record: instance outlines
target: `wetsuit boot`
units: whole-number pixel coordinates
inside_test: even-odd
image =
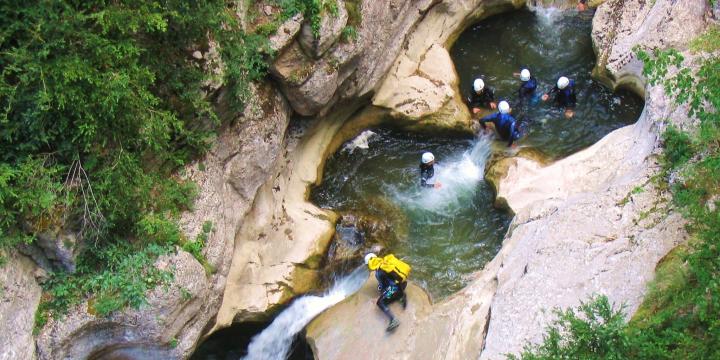
[[[400,324],[399,320],[393,318],[389,323],[388,327],[386,329],[387,332],[390,332],[396,329]]]

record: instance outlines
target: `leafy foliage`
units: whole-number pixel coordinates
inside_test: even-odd
[[[558,322],[549,328],[544,343],[537,347],[526,348],[520,357],[524,359],[575,358],[657,359],[720,359],[720,122],[720,58],[704,55],[699,58],[699,70],[694,73],[683,65],[685,60],[679,52],[671,49],[650,54],[639,50],[638,56],[645,62],[644,73],[652,84],[663,84],[667,93],[673,96],[679,104],[689,104],[689,115],[699,119],[698,129],[690,134],[670,125],[663,135],[665,149],[663,163],[665,176],[673,174],[678,180],[671,188],[675,205],[689,221],[688,228],[694,238],[689,244],[675,250],[658,266],[656,279],[650,286],[649,293],[631,323],[622,323],[620,313],[608,309],[606,301],[601,298],[579,307],[583,316],[577,317],[572,310],[561,312]],[[694,42],[696,50],[714,51],[718,46],[717,35],[715,28]]]
[[[57,272],[51,275],[38,317],[39,325],[90,294],[95,312],[104,315],[128,305],[141,306],[146,290],[169,280],[169,272],[157,270],[152,265],[158,256],[186,243],[176,221],[181,211],[191,208],[197,187],[176,175],[183,165],[206,151],[220,122],[207,95],[207,83],[215,78],[207,68],[222,62],[224,76],[221,80],[230,93],[236,110],[241,110],[250,93],[250,83],[265,77],[270,52],[266,36],[242,32],[231,1],[219,0],[198,2],[177,0],[125,1],[120,2],[55,0],[35,1],[8,0],[0,3],[0,252],[19,243],[32,243],[39,233],[61,229],[80,235],[84,248],[74,273]],[[210,47],[217,45],[221,59],[195,59],[192,55],[196,49],[208,55]]]
[[[282,20],[288,19],[298,13],[302,13],[306,19],[310,21],[313,34],[318,38],[323,15],[327,13],[334,16],[338,15],[338,4],[337,0],[278,0],[283,10]]]
[[[547,328],[543,343],[535,347],[527,346],[521,354],[521,358],[530,360],[557,359],[625,359],[631,341],[626,330],[626,325],[622,311],[614,308],[606,296],[594,296],[588,303],[583,303],[575,309],[570,309],[563,311],[556,309],[555,313],[558,318]],[[518,359],[510,354],[509,359]]]

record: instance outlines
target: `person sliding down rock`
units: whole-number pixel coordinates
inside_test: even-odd
[[[404,310],[407,306],[407,298],[405,293],[405,289],[407,285],[407,278],[410,274],[411,268],[408,264],[397,258],[392,253],[382,258],[373,253],[368,253],[365,257],[365,263],[368,267],[370,271],[375,271],[375,276],[378,282],[378,289],[380,296],[376,303],[377,305],[389,319],[389,323],[386,331],[390,332],[399,326],[400,322],[394,316],[389,307],[391,303],[399,300]]]
[[[508,147],[513,146],[513,142],[521,137],[521,134],[515,118],[510,113],[511,110],[509,104],[505,101],[501,101],[498,107],[500,111],[484,117],[479,120],[483,128],[486,129],[486,122],[492,122],[498,134],[504,140],[508,141]]]
[[[495,102],[494,93],[493,89],[486,87],[483,80],[478,78],[473,81],[473,87],[467,100],[468,106],[473,114],[476,114],[480,112],[482,107],[491,109],[495,109],[497,106]]]
[[[564,76],[561,76],[558,80],[556,85],[550,91],[542,96],[542,101],[547,101],[550,94],[555,94],[555,103],[559,106],[565,108],[565,114],[566,118],[571,118],[574,114],[574,108],[576,104],[575,84],[573,79],[571,80]]]
[[[434,155],[429,152],[424,152],[421,158],[420,171],[420,178],[422,187],[435,188],[439,188],[443,185],[435,179],[434,166]]]

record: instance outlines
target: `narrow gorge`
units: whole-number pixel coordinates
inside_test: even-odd
[[[282,4],[276,1],[239,1],[229,5],[246,32],[277,20],[277,27],[268,35],[272,56],[267,76],[251,83],[243,109],[231,107],[232,90],[220,81],[203,85],[223,125],[205,154],[184,165],[173,176],[198,185],[192,206],[178,215],[179,228],[186,239],[205,238],[200,259],[180,245],[156,258],[153,267],[172,273],[171,280],[148,291],[146,304],[98,315],[95,298],[89,295],[40,327],[34,326],[48,276],[58,261],[73,261],[77,247],[61,235],[49,233],[41,242],[8,252],[0,271],[0,359],[469,359],[503,359],[530,344],[542,344],[547,327],[558,318],[554,309],[570,309],[599,294],[622,308],[628,321],[641,306],[659,266],[675,248],[689,244],[688,221],[674,205],[663,168],[664,133],[670,128],[689,131],[699,126],[688,110],[645,72],[638,51],[676,49],[686,58],[682,66],[696,73],[707,56],[690,49],[698,35],[718,30],[719,3],[702,0],[590,0],[588,10],[576,10],[577,1],[464,0],[339,0],[316,21],[303,12],[281,18]],[[512,99],[520,81],[512,73],[527,65],[541,82],[538,92],[548,92],[559,76],[570,75],[578,85],[578,106],[572,120],[547,103],[511,103],[523,126],[523,137],[515,149],[482,130],[465,102],[474,78],[482,76],[499,98]],[[406,311],[393,304],[401,324],[393,333],[385,333],[386,319],[376,306],[377,283],[362,262],[369,251],[394,253],[412,264]],[[442,189],[419,189],[417,167],[423,151],[435,153]],[[217,75],[227,71],[212,40],[198,51],[201,71]],[[669,67],[669,74],[678,74],[683,68]]]

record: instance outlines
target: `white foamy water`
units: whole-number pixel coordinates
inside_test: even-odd
[[[369,149],[369,139],[373,136],[377,134],[370,130],[365,130],[353,139],[351,141],[347,142],[343,149],[344,150],[353,153],[355,149]]]
[[[491,151],[492,135],[482,135],[474,141],[471,149],[448,159],[437,159],[435,167],[435,177],[442,187],[431,189],[413,186],[409,191],[390,190],[398,203],[405,204],[406,208],[426,210],[440,214],[449,215],[455,210],[466,207],[465,201],[470,201],[478,189],[479,182],[483,182],[485,165]]]
[[[248,347],[248,353],[242,360],[286,360],[296,335],[305,328],[307,324],[324,310],[336,304],[352,294],[358,291],[367,278],[368,273],[365,267],[360,266],[347,276],[337,280],[333,286],[322,296],[309,295],[296,299],[288,308],[281,312],[269,326],[262,332],[254,337]]]

